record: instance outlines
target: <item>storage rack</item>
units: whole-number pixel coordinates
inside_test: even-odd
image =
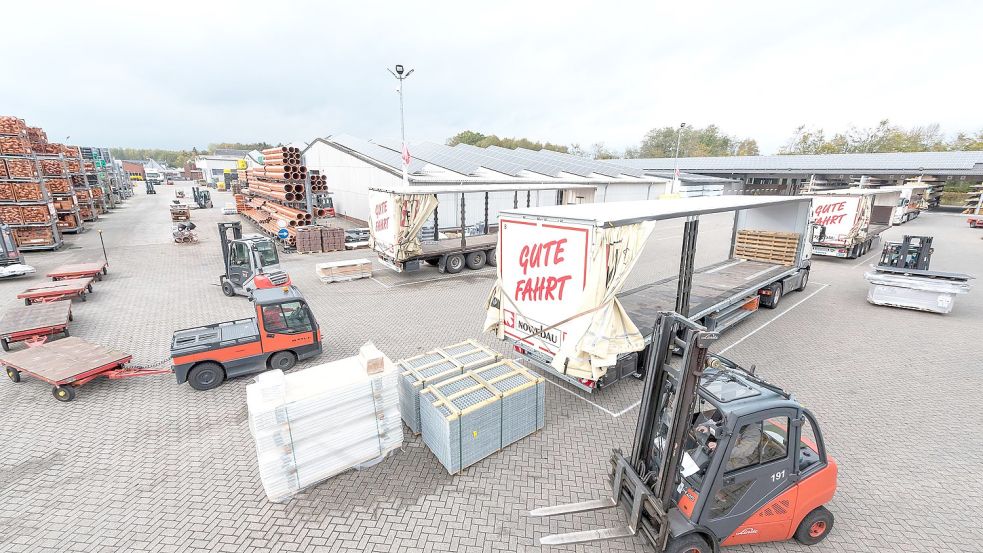
[[[34,175],[29,177],[10,175],[6,170],[0,174],[0,183],[10,185],[12,192],[16,189],[17,185],[32,184],[37,186],[40,198],[28,198],[20,199],[17,192],[13,192],[10,198],[0,200],[0,205],[16,208],[35,207],[43,207],[49,214],[46,222],[26,222],[19,218],[15,220],[3,221],[13,229],[14,238],[21,251],[57,250],[63,243],[59,229],[53,203],[42,175],[41,165],[37,155],[33,153],[21,154],[12,154],[0,154],[0,161],[6,165],[8,161],[25,161],[31,164],[34,170]],[[24,241],[30,238],[24,237],[25,231],[33,229],[50,229],[50,243],[40,244],[31,244]]]
[[[84,222],[81,216],[76,192],[71,183],[67,161],[63,154],[36,154],[40,176],[51,202],[51,208],[55,211],[56,225],[62,234],[85,232]],[[56,191],[52,184],[55,179],[68,182],[67,191]],[[44,161],[55,162],[61,167],[61,171],[56,174],[44,170],[45,165],[51,167],[51,163],[45,164]]]
[[[94,221],[98,219],[100,213],[97,202],[93,196],[91,187],[84,169],[84,160],[81,154],[81,148],[73,147],[73,150],[78,154],[71,160],[75,160],[74,171],[70,172],[70,178],[77,195],[78,202],[80,207],[80,215],[84,221]],[[70,159],[70,169],[72,169],[72,162]]]

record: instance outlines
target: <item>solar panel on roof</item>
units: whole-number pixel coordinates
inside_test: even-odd
[[[541,155],[553,158],[565,158],[568,162],[577,164],[586,168],[590,168],[595,173],[612,177],[618,177],[622,175],[627,175],[640,178],[644,176],[644,172],[640,170],[630,167],[626,167],[615,163],[593,160],[559,152],[544,149],[539,151]]]
[[[365,157],[369,158],[398,170],[402,170],[402,159],[400,153],[380,145],[347,135],[341,134],[328,137],[329,141],[360,154]],[[425,163],[417,159],[412,159],[407,169],[408,173],[418,173],[423,167]]]
[[[497,146],[489,146],[486,150],[523,166],[525,170],[550,176],[555,177],[559,176],[559,173],[563,172],[563,168],[554,163],[547,162],[542,160],[531,158],[520,153],[515,150],[508,149]]]

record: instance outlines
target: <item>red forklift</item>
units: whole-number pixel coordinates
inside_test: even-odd
[[[615,449],[611,458],[611,494],[603,499],[532,510],[530,516],[549,516],[593,511],[620,506],[627,510],[628,522],[625,526],[545,536],[539,540],[542,545],[565,545],[643,535],[659,551],[674,553],[706,553],[719,551],[720,547],[795,539],[811,546],[827,537],[833,526],[833,514],[825,507],[836,491],[837,463],[827,455],[818,423],[811,412],[801,406],[791,395],[723,357],[707,354],[708,346],[719,336],[675,313],[660,312],[655,325],[632,452],[627,456]]]
[[[295,286],[254,289],[250,298],[254,305],[256,317],[225,322],[176,331],[173,336],[171,350],[173,370],[179,384],[186,382],[195,390],[210,390],[222,384],[226,379],[260,372],[270,369],[289,370],[299,361],[322,354],[321,334],[316,320],[304,297]]]

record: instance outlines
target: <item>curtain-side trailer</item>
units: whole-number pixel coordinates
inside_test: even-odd
[[[503,211],[500,219],[498,280],[487,303],[486,330],[493,330],[530,363],[588,392],[641,371],[657,312],[673,310],[713,331],[722,331],[755,312],[760,306],[775,307],[786,293],[806,287],[810,266],[809,222],[811,198],[802,196],[722,196],[712,197],[547,207]],[[678,274],[627,290],[622,290],[651,235],[660,233],[660,221],[682,219],[684,223]],[[734,215],[728,256],[706,266],[695,267],[700,216],[728,212]]]
[[[827,192],[818,192],[808,195],[812,198],[811,207],[811,221],[813,225],[811,233],[812,254],[845,258],[856,258],[868,252],[881,233],[892,225],[898,206],[901,191],[892,189],[849,189]]]
[[[593,201],[595,186],[570,184],[497,184],[481,185],[449,185],[441,186],[419,185],[395,188],[369,188],[369,244],[384,265],[398,272],[418,271],[424,264],[438,267],[440,272],[457,273],[466,268],[479,269],[487,264],[493,266],[497,264],[498,214],[504,208],[532,207],[542,201],[552,205],[572,204],[584,201]]]

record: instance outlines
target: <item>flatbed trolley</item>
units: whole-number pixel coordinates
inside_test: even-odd
[[[9,379],[15,383],[19,383],[23,374],[46,382],[52,385],[52,395],[59,401],[65,402],[72,401],[76,396],[76,389],[101,376],[113,379],[171,373],[170,367],[159,369],[128,367],[124,366],[132,360],[132,355],[116,351],[101,345],[89,343],[76,337],[68,337],[63,339],[15,352],[0,354],[0,363],[4,368]]]
[[[71,311],[71,301],[62,300],[58,301],[45,302],[34,305],[24,306],[19,306],[6,310],[0,317],[0,347],[7,352],[11,343],[31,340],[41,337],[48,337],[63,333],[65,337],[69,336],[68,324],[73,318]]]
[[[108,274],[108,262],[104,261],[96,261],[94,262],[86,262],[62,265],[54,269],[46,275],[54,281],[89,277],[102,281],[102,276]]]
[[[42,284],[29,288],[17,295],[17,299],[24,299],[26,306],[44,301],[51,301],[63,299],[70,299],[76,297],[80,298],[82,302],[86,301],[86,292],[90,293],[93,291],[92,284],[93,278],[89,277],[61,280]]]

